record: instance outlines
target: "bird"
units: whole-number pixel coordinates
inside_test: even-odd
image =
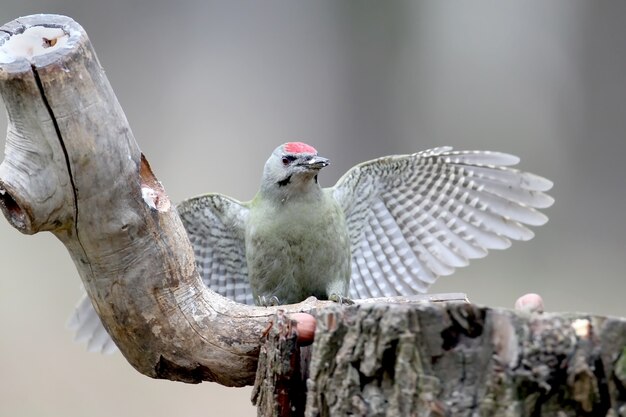
[[[204,194],[181,202],[176,207],[194,251],[197,268],[203,281],[210,289],[237,302],[264,306],[296,303],[310,296],[346,303],[356,299],[413,295],[426,292],[438,277],[452,274],[456,268],[467,266],[470,260],[486,256],[489,249],[507,249],[514,240],[527,241],[535,236],[529,226],[542,226],[549,218],[539,210],[552,206],[554,199],[547,194],[554,184],[546,178],[514,168],[520,158],[507,153],[488,151],[457,151],[447,145],[411,154],[386,156],[361,163],[348,170],[333,187],[323,188],[318,181],[320,171],[331,163],[312,146],[301,142],[287,142],[274,149],[264,167],[259,190],[252,200],[245,202],[217,193]],[[83,297],[70,321],[80,338],[90,340],[95,351],[111,348],[88,298]]]

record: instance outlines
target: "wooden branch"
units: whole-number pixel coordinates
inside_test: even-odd
[[[257,362],[260,337],[278,308],[254,308],[232,302],[205,288],[196,271],[193,252],[177,213],[138,147],[125,117],[84,30],[70,18],[54,15],[35,15],[14,20],[0,28],[0,90],[9,116],[5,158],[0,167],[0,208],[10,223],[24,234],[50,231],[63,242],[75,263],[87,291],[104,325],[130,364],[145,375],[187,382],[215,381],[228,386],[253,384]],[[307,310],[326,304],[310,299],[298,305],[280,307],[287,312]]]
[[[392,305],[374,304],[342,308],[332,307],[319,311],[316,334],[309,369],[299,369],[296,359],[303,354],[293,340],[291,324],[278,320],[278,328],[264,343],[253,399],[258,406],[259,416],[325,416],[344,415],[367,416],[505,416],[619,416],[626,412],[626,320],[575,314],[534,314],[485,308],[469,304],[450,304]],[[306,407],[295,401],[286,413],[281,388],[289,377],[303,392],[308,387]],[[306,385],[293,376],[309,372],[309,380]],[[285,369],[290,360],[292,369]]]

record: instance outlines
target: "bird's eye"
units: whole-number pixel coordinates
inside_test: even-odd
[[[282,157],[282,161],[283,165],[287,166],[288,165],[296,159],[295,157],[290,155],[287,155]]]

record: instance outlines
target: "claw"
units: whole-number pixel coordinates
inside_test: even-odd
[[[271,296],[269,300],[271,306],[277,306],[281,304],[280,301],[277,296]]]
[[[274,306],[280,305],[280,301],[277,296],[272,296],[268,298],[267,296],[263,295],[259,295],[257,298],[257,305],[265,307]]]
[[[334,293],[329,296],[329,300],[332,301],[336,302],[339,304],[351,305],[355,302],[351,299],[335,293]]]

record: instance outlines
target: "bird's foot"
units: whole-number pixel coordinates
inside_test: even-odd
[[[273,306],[277,306],[280,305],[280,301],[277,296],[272,296],[268,297],[264,295],[261,295],[257,297],[257,305],[265,307]]]
[[[353,300],[351,299],[335,293],[334,293],[329,296],[329,300],[335,302],[339,304],[351,305],[355,304]]]

